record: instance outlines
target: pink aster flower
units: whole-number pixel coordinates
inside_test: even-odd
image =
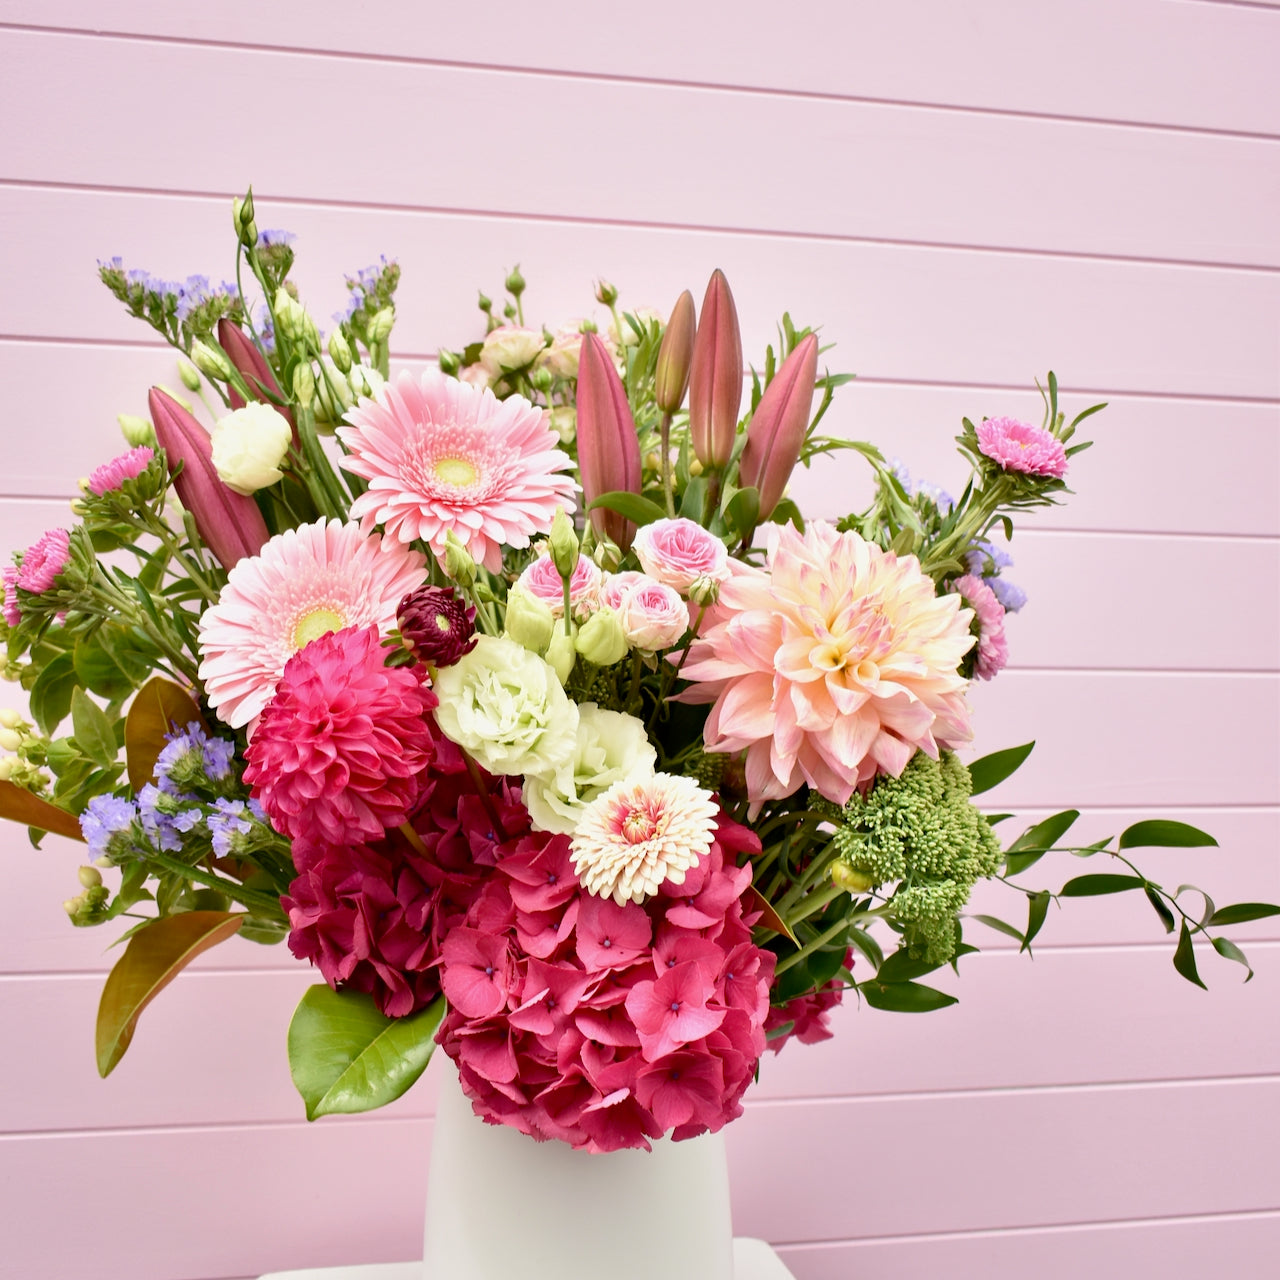
[[[956,670],[973,643],[968,624],[971,617],[955,595],[938,596],[914,557],[899,558],[849,532],[840,534],[828,523],[812,522],[803,534],[792,527],[769,526],[763,570],[737,564],[709,615],[713,623],[693,645],[682,673],[692,684],[675,700],[714,704],[703,729],[707,750],[730,753],[745,750],[748,793],[755,811],[764,800],[791,795],[805,782],[835,803],[846,803],[856,786],[882,772],[897,776],[917,749],[936,757],[940,746],[966,741],[971,735],[964,680]]]
[[[376,628],[366,627],[327,634],[304,646],[288,663],[247,750],[244,779],[278,831],[302,843],[337,845],[379,839],[386,829],[404,824],[422,792],[423,775],[433,756],[433,741],[426,717],[439,700],[421,684],[417,668],[388,668]]]
[[[88,488],[94,494],[100,496],[112,490],[119,488],[125,480],[135,478],[144,471],[154,456],[153,450],[145,446],[138,446],[99,466],[89,475]]]
[[[584,808],[571,842],[573,866],[584,888],[593,895],[612,898],[616,903],[640,902],[656,893],[665,881],[682,884],[688,870],[711,850],[718,810],[711,793],[700,788],[692,777],[658,773],[637,781],[620,780]]]
[[[501,569],[503,547],[527,547],[532,535],[549,532],[556,507],[573,510],[574,481],[565,472],[572,460],[557,447],[558,436],[546,426],[543,412],[518,395],[499,401],[492,393],[428,369],[417,381],[407,373],[379,390],[376,401],[365,400],[347,413],[348,424],[336,432],[351,454],[341,465],[370,482],[367,490],[351,507],[351,518],[360,520],[366,533],[381,522],[388,536],[405,544],[421,538],[442,560],[447,534],[452,531],[474,559],[495,573]]]
[[[728,575],[728,553],[724,542],[694,521],[686,518],[668,518],[654,521],[638,530],[632,547],[647,575],[683,594],[700,578],[712,581],[723,581]]]
[[[40,594],[50,589],[65,568],[69,558],[69,533],[64,529],[56,528],[46,532],[25,553],[15,579],[16,586],[32,594]]]
[[[979,679],[990,680],[1008,664],[1008,648],[1004,625],[1005,611],[992,590],[981,578],[968,573],[951,584],[973,610],[978,628],[978,643],[973,674]]]
[[[10,628],[15,628],[20,624],[21,616],[17,602],[16,589],[18,570],[17,566],[9,565],[3,568],[3,616],[6,623]]]
[[[1067,460],[1063,444],[1047,430],[1007,417],[983,419],[975,430],[980,451],[1006,470],[1060,479],[1065,475]]]
[[[211,707],[233,729],[250,723],[264,710],[289,659],[307,643],[330,631],[373,625],[383,636],[396,626],[397,605],[426,579],[425,556],[393,541],[365,535],[356,525],[324,520],[273,536],[256,556],[243,558],[231,571],[217,604],[206,610],[200,621],[201,678]]]
[[[564,604],[563,581],[549,554],[540,555],[521,574],[517,582],[548,607],[556,618],[562,617]],[[588,557],[580,555],[570,577],[570,605],[575,617],[586,617],[598,607],[601,588],[604,580],[603,571]]]

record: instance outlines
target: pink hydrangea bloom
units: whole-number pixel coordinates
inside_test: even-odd
[[[562,617],[564,604],[563,581],[549,554],[543,554],[526,567],[517,581],[531,593],[549,607],[556,618]],[[579,556],[570,579],[570,605],[574,615],[580,618],[587,616],[598,608],[604,578],[602,570],[589,557]]]
[[[983,419],[976,429],[979,450],[1006,470],[1061,479],[1068,467],[1064,445],[1047,430],[1009,417]]]
[[[40,594],[50,589],[58,576],[65,568],[69,558],[69,533],[60,527],[45,532],[25,553],[15,579],[17,587],[32,594]]]
[[[834,979],[817,990],[795,998],[783,1005],[771,1008],[765,1026],[769,1049],[776,1054],[792,1039],[804,1044],[818,1043],[833,1037],[829,1022],[829,1014],[842,1004],[845,987],[840,980]],[[851,948],[845,955],[845,967],[852,970],[855,960],[854,953]]]
[[[728,575],[728,553],[724,542],[694,521],[686,518],[663,518],[638,529],[632,546],[645,572],[653,578],[681,593],[687,593],[696,580],[723,581]]]
[[[745,750],[747,792],[756,811],[764,800],[792,795],[804,782],[835,802],[845,804],[856,786],[883,772],[897,777],[918,749],[936,758],[940,747],[966,741],[971,735],[964,680],[956,669],[974,642],[957,596],[939,596],[914,557],[896,557],[851,532],[839,533],[829,524],[813,521],[802,534],[793,527],[769,526],[763,570],[736,563],[700,637],[693,644],[682,674],[692,684],[675,700],[713,704],[703,732],[707,750],[732,753]]]
[[[154,456],[153,450],[146,446],[138,446],[97,467],[89,476],[88,487],[93,494],[100,496],[112,490],[119,488],[126,479],[136,478],[145,470]]]
[[[355,844],[381,838],[385,829],[404,823],[419,798],[434,748],[426,717],[439,700],[422,685],[418,667],[387,668],[377,629],[368,627],[327,634],[307,644],[287,663],[274,696],[265,709],[247,751],[244,777],[277,831],[305,844]]]
[[[967,574],[953,582],[953,588],[973,610],[978,627],[978,643],[973,674],[979,679],[990,680],[1008,664],[1008,648],[1005,630],[1005,610],[990,587],[978,576]]]
[[[549,532],[556,507],[574,510],[574,480],[566,472],[571,464],[541,411],[519,395],[500,401],[490,392],[429,369],[418,380],[407,374],[379,389],[376,400],[363,400],[346,414],[349,425],[337,428],[337,434],[351,454],[341,465],[369,482],[367,491],[353,502],[350,514],[367,532],[381,522],[388,537],[406,543],[422,539],[443,560],[447,533],[453,532],[475,560],[494,573],[501,570],[503,547],[528,547],[532,535]]]

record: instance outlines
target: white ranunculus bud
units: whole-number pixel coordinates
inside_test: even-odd
[[[221,480],[237,493],[249,495],[280,480],[282,476],[281,465],[292,441],[292,430],[287,419],[270,405],[251,403],[219,420],[212,433],[212,461]]]

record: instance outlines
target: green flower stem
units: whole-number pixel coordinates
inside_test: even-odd
[[[347,519],[348,504],[339,482],[319,442],[314,412],[311,408],[298,405],[295,409],[295,418],[305,460],[308,466],[307,483],[319,511],[327,518]]]
[[[1009,483],[1003,475],[994,480],[991,485],[978,490],[962,518],[948,536],[934,545],[921,560],[922,572],[929,576],[948,561],[956,559],[971,546],[974,540],[984,535],[1004,503],[1010,489]]]
[[[669,452],[670,440],[670,430],[673,418],[672,414],[664,411],[660,426],[660,452],[662,483],[668,518],[675,518],[674,496]]]
[[[198,676],[197,666],[179,643],[175,644],[173,637],[167,635],[122,591],[99,569],[96,581],[89,585],[87,597],[78,599],[75,607],[108,620],[124,620],[146,638],[184,678],[195,684]],[[97,608],[85,608],[89,604]]]
[[[787,918],[787,912],[821,880],[826,877],[829,867],[837,857],[830,841],[823,851],[816,855],[801,877],[775,907],[783,918]]]
[[[792,930],[798,924],[821,911],[847,891],[833,885],[827,889],[802,900],[801,909],[793,914],[782,917]]]
[[[250,889],[241,884],[155,851],[148,851],[145,861],[195,882],[222,892],[229,898],[255,911],[263,911],[284,922],[285,918],[278,897]]]
[[[796,952],[780,960],[777,964],[774,972],[776,977],[807,958],[812,954],[824,948],[842,933],[846,933],[853,922],[853,918],[844,918],[831,926],[811,942],[803,946]]]

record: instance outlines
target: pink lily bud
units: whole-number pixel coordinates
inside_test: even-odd
[[[696,331],[689,385],[690,437],[695,455],[705,467],[720,469],[729,461],[734,446],[743,387],[743,360],[740,330],[735,304],[725,275],[717,268],[709,281]]]
[[[271,396],[281,403],[285,398],[271,368],[257,348],[238,326],[223,317],[217,322],[218,343],[249,387],[258,391],[258,399],[271,404]],[[233,409],[244,407],[244,401],[232,385],[228,390]],[[291,410],[282,404],[275,404],[293,426],[294,422]]]
[[[580,348],[576,404],[579,471],[586,506],[604,493],[619,491],[639,493],[641,484],[641,462],[637,432],[626,394],[606,347],[596,332],[584,333]],[[614,541],[625,552],[631,545],[636,526],[619,513],[600,508],[589,513],[594,527]]]
[[[686,289],[677,301],[667,324],[658,353],[655,376],[655,399],[658,406],[664,413],[673,414],[679,410],[688,387],[693,356],[696,321],[694,300],[690,292]]]
[[[174,482],[182,505],[191,513],[201,537],[223,567],[229,570],[243,557],[255,555],[270,537],[265,522],[255,501],[230,489],[219,479],[213,463],[210,437],[201,424],[170,396],[154,386],[149,393],[149,405],[158,443],[165,451],[170,468],[181,462],[182,467]]]
[[[756,486],[760,495],[759,518],[764,521],[772,514],[783,494],[787,482],[798,460],[808,426],[816,377],[818,338],[811,332],[789,355],[765,390],[747,428],[746,439],[740,460],[739,483],[742,487]]]

